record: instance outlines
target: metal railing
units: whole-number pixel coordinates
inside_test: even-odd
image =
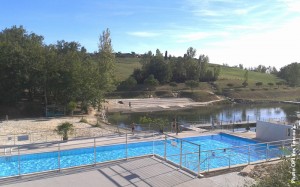
[[[179,168],[186,170],[197,176],[204,172],[222,168],[227,168],[259,162],[265,162],[274,159],[278,159],[291,154],[291,148],[292,140],[286,140],[269,142],[222,148],[211,150],[202,150],[201,145],[173,136],[166,134],[160,134],[154,131],[139,131],[141,132],[129,133],[111,134],[108,136],[96,137],[89,139],[72,140],[65,142],[61,141],[33,144],[4,147],[2,156],[0,156],[0,163],[2,166],[0,173],[0,178],[26,175],[36,173],[51,171],[60,171],[64,169],[90,165],[94,165],[101,163],[144,156],[154,156],[174,164]]]
[[[62,136],[57,134],[57,132],[48,130],[49,131],[37,131],[22,133],[12,134],[0,135],[0,145],[5,146],[30,144],[34,143],[38,143],[54,141],[60,141],[62,140]],[[128,129],[123,129],[112,125],[108,127],[110,128],[89,127],[91,128],[75,128],[73,132],[69,134],[69,138],[70,140],[77,139],[90,138],[109,135],[115,133],[117,134],[127,132],[130,130]]]

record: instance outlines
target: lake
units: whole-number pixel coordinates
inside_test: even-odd
[[[230,105],[220,105],[200,107],[186,109],[182,110],[170,111],[143,112],[137,113],[108,113],[108,121],[114,124],[117,124],[122,127],[129,127],[132,122],[139,124],[140,117],[147,116],[153,118],[160,118],[167,119],[171,123],[175,118],[180,124],[193,123],[211,123],[212,121],[216,121],[225,123],[228,122],[249,121],[264,120],[275,119],[286,120],[290,122],[296,121],[295,111],[300,111],[300,105],[286,104],[245,104],[234,104]],[[137,130],[148,129],[150,126],[140,125]]]

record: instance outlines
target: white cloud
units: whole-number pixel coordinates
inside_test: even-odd
[[[192,33],[188,33],[182,34],[177,36],[178,39],[177,42],[180,43],[195,41],[206,38],[211,35],[205,32],[194,32]]]
[[[300,12],[300,1],[298,0],[283,0],[283,1],[287,6],[289,11],[296,12]]]
[[[248,67],[252,67],[260,65],[273,66],[279,68],[287,64],[294,62],[300,62],[300,52],[299,54],[300,45],[299,40],[300,42],[300,28],[297,26],[300,22],[300,18],[298,18],[285,24],[279,29],[263,33],[253,33],[233,40],[214,43],[210,48],[205,51],[209,56],[211,60],[211,62],[220,64],[225,63],[232,65],[244,64],[244,66]]]
[[[127,34],[132,36],[141,37],[155,37],[161,35],[158,33],[150,32],[142,31],[140,32],[128,32]]]

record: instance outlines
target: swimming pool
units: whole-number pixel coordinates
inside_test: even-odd
[[[0,157],[0,178],[27,174],[55,170],[104,162],[133,157],[148,155],[157,155],[197,173],[199,171],[206,171],[210,169],[224,167],[240,164],[278,157],[281,153],[280,147],[274,146],[270,146],[266,144],[260,144],[255,141],[221,133],[215,135],[192,137],[183,139],[183,141],[169,137],[164,140],[159,140],[146,142],[142,142],[104,146],[80,148],[67,150],[62,149],[58,151],[28,154],[17,156],[4,156]],[[199,156],[199,149],[202,151]]]

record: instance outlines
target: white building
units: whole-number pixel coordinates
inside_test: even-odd
[[[274,141],[283,140],[292,139],[293,135],[293,131],[292,128],[293,128],[292,124],[288,123],[289,122],[275,121],[266,122],[264,121],[257,121],[256,128],[256,138],[263,141]]]

